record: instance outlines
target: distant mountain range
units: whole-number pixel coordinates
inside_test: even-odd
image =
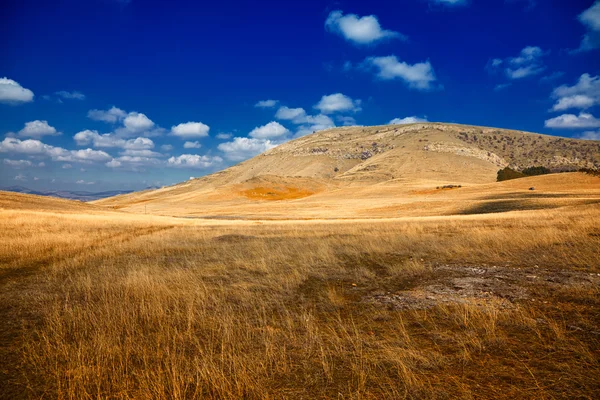
[[[132,190],[121,190],[97,192],[79,191],[58,190],[52,191],[39,191],[20,186],[12,186],[8,187],[0,188],[0,190],[20,193],[54,197],[82,201],[91,201],[123,194],[127,194],[133,192]]]

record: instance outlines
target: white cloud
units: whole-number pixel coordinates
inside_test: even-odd
[[[154,122],[148,118],[145,114],[136,112],[130,112],[125,118],[123,122],[125,127],[129,130],[133,132],[138,132],[148,130],[154,127]]]
[[[263,139],[240,137],[235,137],[232,141],[219,144],[218,149],[224,153],[226,158],[233,161],[241,161],[250,158],[270,149],[276,147],[275,143],[268,139]]]
[[[145,149],[143,150],[136,150],[128,149],[121,152],[120,151],[120,155],[125,156],[139,157],[143,157],[154,158],[160,157],[164,156],[160,153]]]
[[[163,144],[165,145],[161,145],[161,150],[164,151],[168,152],[169,151],[173,150],[173,146],[169,144]]]
[[[200,122],[188,122],[186,123],[182,123],[178,125],[171,128],[171,134],[178,137],[183,138],[200,138],[208,136],[209,131],[210,127]]]
[[[164,163],[164,161],[154,156],[158,153],[143,150],[139,151],[126,150],[121,157],[114,158],[104,164],[108,167],[113,168],[122,167],[137,170],[150,166],[156,166]]]
[[[372,15],[361,17],[354,14],[350,14],[344,15],[342,11],[337,10],[330,13],[325,23],[326,29],[341,36],[348,41],[361,45],[371,44],[386,39],[399,39],[406,40],[406,37],[398,32],[382,29],[376,16]]]
[[[255,105],[255,107],[260,108],[271,108],[275,107],[278,103],[278,100],[274,100],[268,99],[270,100],[265,100],[257,102]]]
[[[119,108],[113,106],[107,111],[95,109],[89,110],[87,115],[91,120],[101,121],[109,123],[115,123],[124,119],[128,115],[125,111]]]
[[[186,141],[183,146],[185,149],[189,149],[193,148],[197,149],[201,148],[201,143],[200,145],[199,141]]]
[[[2,77],[4,78],[0,78],[0,103],[18,104],[20,103],[33,102],[34,95],[32,91],[28,89],[24,88],[17,82],[13,80],[6,77]]]
[[[13,178],[15,179],[13,180],[22,181],[27,181],[27,180],[26,176],[22,175],[23,174],[19,174]]]
[[[565,114],[545,121],[545,126],[549,128],[566,129],[577,129],[596,128],[600,127],[600,120],[595,118],[592,114],[582,112],[578,115],[570,114]]]
[[[68,164],[63,164],[62,167],[64,169],[71,169],[72,167],[72,165],[67,163]]]
[[[56,157],[57,161],[65,161],[94,162],[99,162],[106,161],[112,157],[105,152],[91,149],[87,149],[77,150],[70,150],[68,155]]]
[[[222,162],[222,158],[217,156],[212,156],[214,157],[204,155],[204,156],[188,154],[183,154],[177,157],[173,157],[169,158],[167,164],[168,166],[184,168],[208,168],[216,165]]]
[[[112,159],[112,160],[104,164],[108,167],[113,168],[117,168],[122,166],[122,163],[119,161],[115,159]]]
[[[600,104],[600,76],[595,76],[593,77],[586,73],[581,75],[577,83],[573,86],[563,85],[555,88],[551,97],[557,100],[551,111],[563,111],[571,108],[586,109],[598,104]]]
[[[336,94],[326,95],[322,96],[321,100],[313,107],[319,110],[324,114],[330,114],[338,112],[357,112],[361,111],[361,99],[354,100],[348,96],[341,93],[334,93]]]
[[[494,59],[489,63],[487,68],[491,71],[497,71],[501,65],[505,65],[504,72],[507,78],[514,80],[521,79],[542,73],[546,68],[543,63],[542,58],[547,54],[540,47],[534,46],[527,46],[521,50],[518,56],[514,57],[510,57],[504,60],[498,59]]]
[[[22,130],[17,133],[21,137],[27,137],[40,138],[47,135],[52,136],[60,135],[61,133],[57,131],[54,127],[50,126],[47,121],[34,120],[36,121],[27,122]]]
[[[281,106],[275,114],[275,118],[282,120],[291,120],[291,121],[304,119],[306,116],[306,111],[302,108],[290,108],[285,106]]]
[[[600,1],[596,1],[593,5],[578,16],[579,21],[586,27],[587,31],[583,37],[580,46],[577,51],[588,51],[600,48]]]
[[[137,150],[151,149],[154,148],[154,143],[150,138],[140,137],[133,139],[126,140],[118,137],[113,134],[99,134],[97,131],[85,130],[74,135],[74,139],[78,145],[88,145],[91,143],[94,147],[105,148],[110,148],[114,147],[126,149]]]
[[[336,119],[344,126],[356,126],[357,124],[356,119],[350,116],[337,116]]]
[[[249,136],[256,139],[269,139],[280,138],[288,134],[289,130],[277,122],[273,121],[263,126],[257,127],[250,132]]]
[[[76,184],[92,185],[96,183],[92,181],[90,182],[82,180],[78,180],[77,182],[76,180]]]
[[[389,122],[389,125],[396,125],[411,124],[416,123],[427,122],[429,121],[425,118],[421,118],[416,116],[408,116],[410,117],[400,118],[395,118]]]
[[[369,57],[364,61],[363,66],[367,68],[373,68],[377,69],[376,75],[379,79],[388,80],[400,79],[407,83],[410,88],[421,90],[428,90],[432,88],[432,83],[436,81],[435,73],[430,61],[418,63],[412,65],[405,62],[400,62],[397,57],[392,55],[383,57]]]
[[[600,141],[600,131],[587,131],[578,136],[579,139],[588,140],[595,140]]]
[[[4,164],[10,166],[14,168],[21,168],[28,167],[32,166],[32,165],[31,161],[27,160],[18,160],[4,159]]]
[[[335,123],[333,121],[329,116],[323,114],[319,114],[315,116],[306,116],[305,120],[303,121],[304,125],[299,126],[295,136],[298,137],[313,133],[319,131],[335,127]]]
[[[83,93],[76,91],[71,92],[65,91],[59,91],[54,93],[56,94],[56,95],[64,99],[84,100],[86,97]]]
[[[8,137],[3,140],[0,144],[0,152],[8,152],[22,154],[41,155],[50,157],[53,161],[80,162],[86,163],[107,160],[112,159],[106,152],[89,149],[79,150],[70,150],[45,144],[38,140],[31,139],[21,140],[16,138]]]
[[[233,136],[232,133],[228,133],[223,132],[216,134],[216,138],[222,140],[227,140],[231,138]]]
[[[555,105],[553,106],[552,111],[563,111],[571,108],[586,109],[591,107],[596,104],[597,100],[592,98],[585,95],[575,95],[571,96],[565,97],[559,99]]]

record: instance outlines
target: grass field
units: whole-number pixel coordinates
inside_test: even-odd
[[[251,399],[514,398],[597,398],[600,393],[600,225],[600,207],[596,204],[582,204],[552,209],[488,214],[365,220],[245,221],[190,219],[131,214],[55,200],[27,206],[27,196],[14,199],[2,197],[0,215],[0,359],[0,398],[123,399],[247,398]]]

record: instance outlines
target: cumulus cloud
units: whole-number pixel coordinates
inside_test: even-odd
[[[406,40],[406,37],[398,32],[382,29],[376,16],[372,15],[361,17],[354,14],[349,14],[345,15],[339,10],[335,10],[330,13],[325,23],[326,30],[339,35],[348,41],[360,45],[367,45],[387,39],[397,39]]]
[[[137,157],[141,157],[156,158],[164,156],[160,153],[145,149],[143,150],[128,149],[121,152],[120,151],[120,155],[125,156]]]
[[[32,102],[34,97],[34,93],[30,90],[22,87],[19,83],[13,80],[6,77],[2,77],[4,78],[0,78],[0,103],[17,104]]]
[[[186,149],[190,149],[192,148],[197,149],[201,148],[201,143],[200,145],[199,141],[186,141],[183,147]]]
[[[25,175],[19,174],[14,177],[14,180],[21,181],[27,181],[27,179]]]
[[[566,129],[579,129],[600,128],[600,120],[594,117],[592,114],[582,112],[578,115],[570,114],[564,114],[554,118],[545,121],[545,125],[547,128]]]
[[[216,138],[222,140],[227,140],[229,139],[233,136],[232,133],[221,132],[216,135]]]
[[[204,156],[188,154],[183,154],[177,157],[172,157],[167,160],[167,165],[172,167],[187,168],[209,168],[214,166],[222,162],[224,160],[218,156]]]
[[[32,166],[32,162],[28,160],[18,160],[4,159],[4,164],[10,166],[14,168],[21,168],[28,167]]]
[[[287,135],[289,132],[289,130],[277,122],[273,121],[265,125],[254,128],[249,134],[250,137],[257,139],[269,139],[280,138]]]
[[[168,152],[169,151],[173,150],[173,146],[169,144],[163,144],[165,145],[161,145],[161,150],[164,151]]]
[[[589,76],[591,75],[586,73],[581,75],[576,84],[572,86],[564,85],[558,87],[553,90],[552,97],[556,102],[551,110],[554,111],[562,111],[573,108],[582,109],[587,109],[600,103],[600,76]]]
[[[113,106],[108,110],[101,110],[95,109],[89,110],[87,115],[91,120],[101,121],[109,123],[115,123],[124,119],[128,115],[125,111],[119,108]]]
[[[396,56],[392,55],[383,57],[368,57],[363,63],[363,67],[367,69],[376,69],[376,77],[382,80],[392,80],[399,79],[405,82],[411,88],[419,90],[428,90],[432,89],[432,83],[436,81],[434,69],[429,61],[413,64],[412,65],[405,62],[400,62]]]
[[[37,155],[50,157],[53,161],[78,162],[87,163],[91,162],[106,161],[112,158],[106,152],[91,149],[73,150],[67,150],[63,148],[49,145],[34,139],[21,140],[17,138],[7,137],[0,144],[0,152],[7,152],[21,154]]]
[[[123,125],[114,130],[114,135],[122,138],[138,136],[150,137],[159,136],[165,133],[165,129],[157,126],[154,122],[143,113],[133,112],[128,113],[123,110],[113,106],[108,110],[102,110],[94,109],[88,111],[88,118],[95,120],[114,124],[118,122]]]
[[[334,121],[328,116],[323,114],[320,114],[315,116],[306,116],[306,117],[301,126],[299,126],[295,136],[298,137],[313,133],[319,131],[335,127]]]
[[[36,121],[26,122],[24,128],[19,131],[18,134],[21,137],[25,137],[40,138],[44,136],[56,136],[62,134],[53,127],[49,125],[47,121],[35,120]]]
[[[290,108],[285,106],[281,106],[275,114],[275,118],[282,120],[289,120],[291,121],[304,119],[306,116],[306,111],[302,108]]]
[[[154,148],[154,143],[150,138],[140,137],[133,139],[126,140],[111,134],[100,134],[96,131],[89,130],[85,130],[74,135],[74,139],[78,145],[87,145],[91,144],[95,147],[100,148],[111,148],[115,147],[119,148],[135,150],[142,150]]]
[[[276,100],[268,99],[270,100],[265,100],[257,102],[255,105],[255,107],[260,108],[272,108],[276,106],[279,102],[280,101]]]
[[[122,163],[119,161],[115,159],[113,159],[110,161],[105,163],[106,166],[112,168],[117,168],[122,166]]]
[[[54,93],[61,98],[66,99],[83,100],[87,97],[82,93],[77,91],[70,92],[66,91],[59,91]]]
[[[257,155],[275,147],[275,143],[268,139],[264,139],[240,137],[235,137],[232,141],[219,144],[218,149],[223,152],[226,159],[233,161],[242,161]]]
[[[350,116],[337,116],[336,119],[344,126],[356,126],[357,124],[356,119]]]
[[[389,125],[398,125],[409,124],[427,122],[429,121],[425,118],[421,118],[416,116],[408,116],[410,117],[399,118],[395,118],[389,122]]]
[[[137,171],[146,167],[164,164],[164,161],[156,157],[154,157],[157,153],[146,151],[125,151],[122,156],[112,159],[104,164],[111,168],[117,168],[122,167]]]
[[[600,48],[600,1],[596,1],[591,7],[587,9],[578,16],[579,21],[583,24],[587,31],[583,37],[580,46],[576,51],[580,52],[583,51],[589,51]]]
[[[313,107],[319,110],[324,114],[330,114],[338,112],[357,112],[361,111],[361,99],[354,100],[348,96],[341,93],[334,93],[336,94],[326,95],[322,96],[321,100]]]
[[[585,140],[596,140],[600,141],[600,131],[588,131],[584,132],[580,135],[577,138]]]
[[[546,54],[540,47],[534,46],[527,46],[521,50],[518,56],[514,57],[509,57],[504,60],[497,58],[488,63],[487,68],[489,72],[498,72],[503,65],[504,67],[503,71],[507,78],[513,80],[522,79],[531,76],[537,75],[543,72],[546,68],[543,62],[543,58]]]
[[[155,126],[154,122],[148,118],[145,114],[136,112],[130,112],[127,116],[123,121],[125,127],[129,130],[134,132],[138,132],[151,129]]]
[[[189,122],[185,123],[182,123],[178,125],[171,128],[171,134],[178,137],[183,138],[199,138],[208,136],[210,128],[206,125],[200,122]]]

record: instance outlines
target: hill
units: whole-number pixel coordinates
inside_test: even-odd
[[[451,184],[469,187],[495,182],[497,171],[507,166],[519,170],[534,166],[544,166],[553,171],[572,171],[581,168],[600,168],[600,142],[569,139],[511,130],[439,123],[418,123],[420,124],[367,127],[346,127],[322,131],[288,142],[235,166],[214,174],[168,187],[99,200],[95,204],[136,211],[145,210],[156,214],[190,216],[255,216],[281,218],[291,212],[300,217],[318,217],[322,213],[317,211],[331,212],[327,205],[335,206],[335,217],[349,217],[365,214],[365,199],[378,200],[387,205],[397,203],[400,197],[412,197],[417,192]],[[284,211],[282,204],[263,206],[266,201],[277,201],[293,207]],[[304,209],[314,210],[304,214],[298,211]],[[400,211],[394,214],[414,215]]]

